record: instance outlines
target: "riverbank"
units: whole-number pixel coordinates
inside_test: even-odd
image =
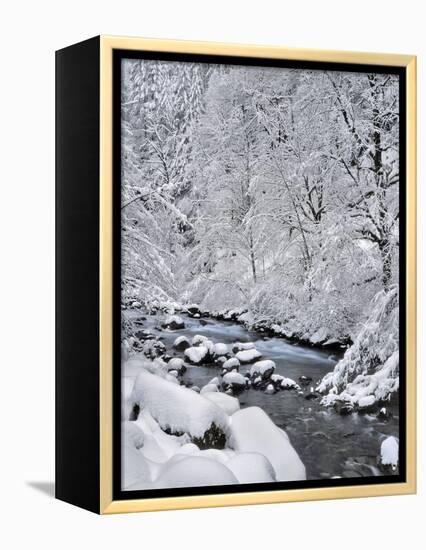
[[[181,315],[185,326],[177,331],[162,327],[168,316],[161,313],[142,315],[136,309],[129,313],[134,322],[139,320],[147,334],[153,335],[153,341],[162,343],[161,350],[162,356],[169,362],[171,357],[181,358],[186,366],[186,371],[179,375],[179,383],[190,388],[196,386],[201,390],[221,374],[221,366],[215,363],[192,366],[186,360],[184,351],[178,351],[172,346],[178,336],[191,341],[197,335],[208,339],[215,344],[223,344],[231,349],[234,342],[252,342],[261,355],[261,359],[273,361],[275,365],[274,375],[296,381],[300,389],[266,392],[267,385],[258,390],[250,386],[233,397],[239,400],[240,408],[260,407],[278,427],[287,433],[291,442],[306,468],[307,479],[323,479],[333,477],[360,477],[383,474],[378,465],[381,444],[389,436],[398,437],[398,410],[391,407],[386,416],[354,413],[346,416],[321,406],[319,396],[312,390],[327,373],[333,369],[339,357],[331,355],[326,350],[311,346],[306,346],[287,341],[283,336],[277,337],[246,329],[243,323],[227,319],[219,320],[212,316]],[[239,373],[243,376],[249,373],[252,365],[240,366]],[[301,380],[309,381],[307,385],[300,384]],[[219,392],[224,392],[225,388],[220,386]]]

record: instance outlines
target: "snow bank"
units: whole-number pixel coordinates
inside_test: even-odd
[[[277,481],[283,481],[302,480],[306,479],[306,475],[305,468],[298,455],[292,446],[286,433],[275,425],[266,413],[258,407],[250,407],[241,410],[233,414],[231,418],[231,430],[230,445],[234,450],[244,452],[251,452],[263,454],[271,463],[275,471]]]
[[[167,429],[174,433],[186,433],[193,437],[201,438],[213,423],[226,434],[228,427],[228,420],[222,409],[192,390],[169,382],[144,370],[137,378],[132,396],[133,402],[148,410],[154,419],[158,422],[162,429]]]
[[[166,464],[163,470],[154,483],[155,487],[160,488],[188,487],[222,485],[229,485],[238,483],[238,480],[231,470],[218,461],[203,457],[182,455],[178,460],[173,460]]]
[[[132,447],[136,449],[140,449],[143,445],[144,441],[144,433],[136,423],[131,421],[123,421],[122,424],[122,435],[123,441],[127,446]]]
[[[214,384],[210,383],[202,387],[200,393],[204,395],[212,392],[218,392],[218,386]]]
[[[240,404],[238,399],[224,393],[214,392],[209,392],[203,395],[205,398],[211,401],[221,408],[224,412],[230,416],[240,409]]]
[[[325,327],[322,327],[316,331],[309,339],[312,344],[320,344],[325,342],[329,338],[329,334],[330,330]]]
[[[126,489],[127,487],[136,483],[143,483],[145,486],[150,483],[152,478],[149,463],[144,457],[139,450],[130,445],[123,445],[121,450],[122,458],[122,470],[121,474],[122,486]]]
[[[356,406],[360,406],[368,396],[373,396],[374,401],[369,397],[370,405],[389,400],[399,389],[399,310],[398,289],[394,286],[388,293],[380,292],[375,299],[375,306],[369,319],[358,335],[354,343],[346,352],[342,360],[338,362],[333,371],[327,374],[318,385],[317,391],[326,395],[322,400],[323,405],[330,406],[339,401],[344,401]]]
[[[240,483],[255,483],[272,482],[276,481],[275,471],[271,463],[263,454],[257,453],[238,453],[225,464],[234,474]]]
[[[129,420],[132,413],[133,403],[131,398],[134,385],[135,381],[135,377],[123,377],[121,385],[121,416],[122,420]]]
[[[238,351],[236,354],[237,359],[242,363],[249,363],[254,361],[261,357],[261,353],[258,350],[254,349],[245,349],[247,350]]]

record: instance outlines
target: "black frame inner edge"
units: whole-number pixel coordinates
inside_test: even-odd
[[[405,67],[360,64],[285,60],[265,58],[155,52],[114,49],[113,54],[113,241],[113,287],[112,291],[113,309],[113,494],[113,500],[145,499],[149,498],[211,495],[236,493],[240,494],[267,491],[271,492],[295,489],[327,488],[401,483],[406,481],[406,293],[406,121],[407,114],[406,95],[406,71]],[[292,68],[316,70],[392,74],[399,75],[400,129],[399,156],[400,180],[399,192],[400,220],[399,280],[400,284],[399,309],[400,365],[399,416],[399,474],[378,476],[266,483],[161,489],[151,489],[135,491],[122,491],[121,486],[121,355],[120,346],[121,324],[121,63],[123,59],[139,59],[253,66]]]

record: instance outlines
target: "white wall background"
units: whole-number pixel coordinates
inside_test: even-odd
[[[222,547],[265,548],[270,546],[323,549],[400,548],[423,537],[424,497],[424,393],[419,391],[419,494],[414,496],[305,503],[99,517],[52,499],[41,489],[54,479],[54,66],[54,50],[100,33],[106,34],[282,45],[302,47],[409,53],[419,55],[419,270],[419,390],[425,386],[424,312],[424,218],[425,192],[423,183],[425,134],[424,107],[425,51],[423,1],[366,0],[313,0],[309,1],[189,0],[124,0],[12,1],[2,3],[0,19],[0,112],[1,162],[0,237],[1,241],[0,288],[1,337],[0,356],[0,498],[1,513],[0,544],[5,548],[124,548],[211,548]]]

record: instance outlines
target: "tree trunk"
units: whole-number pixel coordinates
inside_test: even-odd
[[[254,283],[258,282],[257,281],[256,265],[255,254],[253,246],[253,238],[250,230],[249,245],[250,243],[250,257],[251,261],[252,273]]]
[[[390,246],[388,240],[383,240],[379,242],[379,248],[381,256],[382,262],[382,280],[383,286],[386,292],[388,290],[391,282],[392,272],[392,265],[391,267],[392,261],[390,251]]]

